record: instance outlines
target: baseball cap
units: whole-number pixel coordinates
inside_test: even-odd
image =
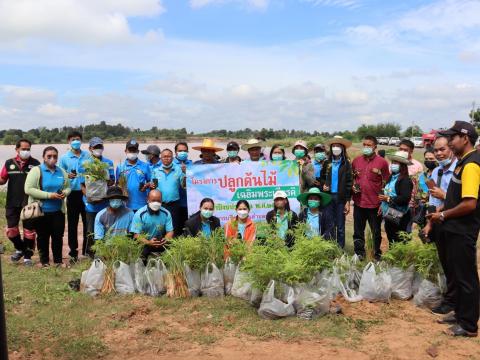
[[[324,151],[326,150],[325,145],[321,144],[316,144],[314,147],[314,151],[316,150],[320,150]]]
[[[284,199],[288,198],[287,194],[283,191],[281,190],[277,190],[274,194],[274,200],[278,198],[284,198]]]
[[[233,149],[235,150],[239,150],[240,148],[239,144],[237,142],[233,141],[232,141],[228,143],[226,147],[227,150]]]
[[[103,140],[100,138],[98,137],[94,137],[90,139],[89,143],[89,147],[93,148],[94,147],[99,145],[103,145]]]
[[[138,150],[139,146],[138,142],[134,139],[129,140],[126,144],[126,149],[133,149],[133,148],[137,150]]]
[[[149,145],[146,150],[142,150],[141,153],[144,154],[148,154],[158,156],[160,155],[160,148],[156,145]]]
[[[445,136],[451,136],[459,134],[462,135],[466,135],[471,138],[475,140],[478,138],[478,134],[475,128],[471,123],[464,121],[455,121],[454,125],[449,129],[444,131],[440,131],[439,134]]]

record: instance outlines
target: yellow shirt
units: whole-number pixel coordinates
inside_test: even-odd
[[[475,163],[467,163],[464,167],[461,178],[462,184],[462,198],[473,198],[478,199],[478,195],[480,186],[480,166]]]

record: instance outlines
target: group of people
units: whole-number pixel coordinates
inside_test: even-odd
[[[377,149],[377,139],[366,135],[362,141],[362,154],[351,160],[347,151],[353,143],[339,135],[309,149],[305,141],[297,141],[290,151],[299,165],[300,194],[297,198],[301,205],[300,214],[291,210],[287,194],[280,190],[275,192],[271,209],[265,219],[290,248],[295,240],[290,231],[299,221],[307,224],[308,234],[336,241],[342,249],[345,245],[345,222],[353,204],[354,252],[361,257],[365,257],[365,229],[368,222],[374,242],[375,258],[381,259],[382,222],[390,243],[402,240],[402,232],[411,232],[421,215],[425,224],[421,236],[436,243],[447,280],[448,290],[443,302],[434,312],[449,315],[441,321],[454,324],[450,330],[455,335],[472,336],[477,334],[479,294],[476,267],[476,242],[480,226],[480,218],[478,198],[480,183],[480,156],[473,146],[478,138],[475,128],[467,122],[457,122],[451,129],[439,134],[432,148],[426,151],[424,165],[413,158],[414,145],[408,138],[401,141],[397,151],[386,155]],[[184,234],[195,236],[201,233],[208,236],[222,225],[216,216],[214,199],[206,198],[201,201],[198,211],[188,218],[186,183],[186,172],[189,167],[205,164],[236,163],[247,161],[283,161],[287,159],[286,148],[279,144],[272,146],[269,154],[265,154],[265,142],[261,139],[251,139],[241,146],[233,140],[226,145],[227,157],[223,160],[217,155],[222,149],[209,138],[191,149],[200,151],[200,160],[193,162],[189,157],[188,142],[178,142],[173,150],[152,145],[141,151],[146,160],[139,160],[140,144],[132,139],[125,145],[125,160],[115,168],[112,161],[103,156],[104,143],[98,136],[90,139],[87,150],[82,149],[82,134],[74,131],[68,135],[70,149],[60,157],[57,149],[51,145],[44,148],[42,162],[31,157],[31,142],[23,138],[16,143],[16,156],[6,161],[0,173],[0,184],[8,183],[6,208],[7,235],[17,250],[10,258],[17,263],[23,258],[25,265],[31,265],[36,240],[42,266],[49,266],[49,246],[55,264],[61,266],[65,213],[68,221],[68,240],[70,263],[78,261],[78,222],[82,218],[83,230],[82,255],[93,256],[92,244],[112,235],[131,235],[145,244],[142,258],[161,252],[171,238]],[[250,203],[241,199],[235,206],[235,212],[224,226],[225,238],[254,242],[257,236],[255,223],[250,217]],[[85,166],[96,159],[104,163],[109,175],[107,195],[100,201],[90,201],[86,195]],[[23,221],[23,238],[19,226],[23,206],[40,201],[43,216]],[[239,157],[240,148],[248,152],[248,159]]]

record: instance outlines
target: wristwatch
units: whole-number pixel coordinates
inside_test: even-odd
[[[443,222],[444,222],[445,219],[444,212],[441,212],[440,215],[440,221]]]

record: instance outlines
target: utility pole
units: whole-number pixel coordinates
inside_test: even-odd
[[[3,280],[1,264],[1,255],[0,258],[0,360],[8,360],[7,336],[5,314],[4,300],[3,287]]]

